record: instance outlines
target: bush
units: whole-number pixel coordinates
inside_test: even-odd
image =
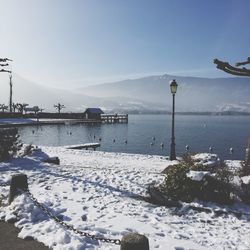
[[[219,181],[226,183],[230,183],[233,179],[234,176],[232,172],[228,170],[228,167],[225,163],[221,161],[219,165],[215,170],[215,178]]]
[[[20,142],[17,128],[9,128],[7,129],[0,129],[0,161],[4,161],[7,160],[16,155],[17,151],[21,148],[22,144]]]
[[[233,201],[231,197],[232,191],[233,191],[231,186],[230,183],[220,180],[215,177],[211,176],[205,176],[203,180],[201,182],[201,190],[200,194],[197,198],[204,201],[209,201],[218,203],[223,204],[231,204]]]
[[[241,163],[241,169],[239,175],[242,176],[249,176],[250,174],[250,165],[246,163],[248,162],[244,161],[242,162]]]
[[[196,191],[199,187],[198,186],[198,182],[195,182],[191,180],[191,179],[187,177],[187,173],[189,172],[190,168],[185,162],[182,162],[176,165],[169,166],[165,171],[166,176],[163,184],[161,190],[162,188],[163,192],[167,194],[172,200],[176,201],[180,200],[188,202],[190,202],[194,199],[196,195]]]
[[[186,202],[190,202],[196,199],[226,204],[230,204],[232,200],[230,196],[232,191],[231,186],[229,183],[231,179],[231,174],[226,169],[225,164],[221,164],[221,167],[216,169],[214,176],[206,175],[201,181],[197,181],[190,179],[192,178],[187,177],[187,173],[191,170],[198,171],[204,171],[207,167],[200,165],[196,165],[189,161],[181,161],[179,164],[170,166],[163,171],[166,176],[163,184],[161,187],[161,191],[165,193],[169,198],[175,201],[180,200]]]

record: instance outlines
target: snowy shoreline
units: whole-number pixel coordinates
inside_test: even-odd
[[[109,238],[120,238],[131,231],[146,235],[149,239],[150,249],[222,249],[249,249],[250,240],[248,233],[250,229],[249,217],[245,216],[239,219],[230,214],[218,217],[214,214],[200,213],[188,211],[178,215],[173,213],[173,209],[150,204],[134,197],[146,195],[148,185],[154,182],[159,184],[165,177],[159,173],[173,163],[164,157],[160,156],[118,153],[110,153],[98,151],[72,150],[61,147],[42,147],[42,151],[38,150],[31,156],[20,159],[15,159],[10,162],[0,163],[0,184],[9,181],[12,175],[18,173],[23,173],[28,176],[30,192],[56,215],[61,217],[65,222],[80,230]],[[6,207],[0,207],[0,218],[7,220],[14,218],[16,213],[21,219],[14,224],[21,229],[19,237],[24,238],[30,236],[37,240],[54,249],[120,249],[119,246],[95,241],[85,238],[65,229],[48,218],[40,209],[36,207],[27,195],[23,194],[15,199],[11,205]],[[52,165],[40,161],[49,156],[59,156],[61,166]],[[249,213],[250,207],[235,203],[234,208]],[[9,187],[0,187],[2,197],[7,196],[9,191]],[[216,204],[206,204],[215,208]]]

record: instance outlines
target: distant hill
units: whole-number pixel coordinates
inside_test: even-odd
[[[176,79],[178,86],[176,97],[176,108],[180,111],[222,111],[231,107],[235,110],[237,106],[240,107],[240,111],[244,110],[250,112],[249,101],[250,103],[250,78],[235,77],[231,78],[213,78],[187,77],[173,76],[165,74],[160,76],[151,76],[137,79],[121,81],[96,85],[78,89],[82,93],[92,96],[99,97],[111,97],[120,96],[140,99],[140,100],[154,103],[155,102],[163,104],[166,107],[171,105],[172,98],[170,92],[169,83],[172,79]]]
[[[126,110],[126,112],[133,110],[147,110],[151,111],[152,107],[156,108],[157,110],[166,109],[160,105],[159,105],[145,101],[142,101],[137,98],[132,98],[119,96],[104,98],[94,97],[86,95],[77,90],[68,90],[52,88],[50,87],[35,83],[25,79],[15,73],[13,76],[13,102],[27,103],[31,106],[37,105],[41,108],[45,108],[46,111],[55,111],[53,105],[59,102],[65,105],[67,107],[62,111],[66,111],[79,112],[84,111],[86,107],[100,107],[107,111],[114,110],[121,111]],[[9,100],[9,79],[7,75],[1,74],[0,77],[0,84],[1,88],[0,95],[0,103],[8,104]]]
[[[101,84],[78,89],[67,90],[48,87],[41,84],[34,83],[14,74],[13,77],[13,102],[27,103],[31,106],[37,105],[47,111],[55,111],[53,105],[59,102],[67,106],[63,111],[81,112],[87,107],[100,107],[107,112],[152,113],[159,113],[171,111],[172,99],[170,92],[169,83],[172,79],[176,79],[179,86],[176,95],[176,111],[182,112],[189,111],[195,112],[214,111],[224,112],[222,111],[250,112],[250,78],[218,78],[214,79],[193,77],[183,77],[167,75],[157,76],[152,76],[131,80],[125,80],[117,82]],[[1,86],[0,97],[0,103],[8,104],[9,94],[9,81],[8,76],[0,73],[0,82]]]
[[[89,97],[82,94],[71,93],[70,91],[59,89],[50,88],[46,86],[29,81],[15,74],[13,76],[13,102],[27,103],[31,106],[37,105],[42,108],[45,108],[49,110],[54,110],[53,105],[61,101],[69,110],[78,108],[85,103],[91,103],[95,98]],[[1,91],[0,96],[0,102],[8,104],[9,92],[9,87],[8,78],[0,76]]]

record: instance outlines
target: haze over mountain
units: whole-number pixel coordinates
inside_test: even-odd
[[[82,88],[69,90],[48,87],[41,84],[34,83],[14,74],[13,77],[13,102],[27,103],[31,106],[37,105],[47,111],[56,111],[53,107],[58,101],[67,107],[62,111],[82,112],[87,107],[100,107],[107,111],[122,112],[146,112],[171,111],[171,106],[172,98],[169,87],[169,83],[172,79],[176,79],[178,86],[176,97],[176,111],[239,111],[250,112],[250,78],[218,78],[214,79],[193,77],[185,77],[166,75],[156,76],[152,76],[130,80],[125,80],[117,82],[100,84]],[[9,96],[9,78],[2,74],[0,77],[1,90],[0,95],[0,103],[8,104]]]
[[[178,111],[221,111],[225,110],[250,111],[249,105],[250,99],[250,78],[235,77],[231,78],[209,78],[191,77],[173,76],[165,74],[160,76],[152,76],[130,80],[125,80],[117,82],[101,84],[87,87],[79,89],[79,91],[87,95],[98,97],[109,97],[120,96],[141,99],[139,100],[161,103],[166,107],[171,105],[172,97],[170,93],[169,83],[174,79],[176,79],[178,86],[176,97],[176,107]]]
[[[115,109],[119,111],[126,110],[148,110],[155,109],[159,110],[165,108],[155,103],[151,103],[146,101],[141,101],[135,98],[131,98],[119,96],[110,97],[106,98],[101,98],[85,95],[79,91],[74,90],[70,91],[65,89],[53,88],[32,82],[23,78],[16,74],[13,74],[13,103],[26,103],[30,106],[38,106],[45,109],[45,111],[56,112],[55,108],[53,106],[59,102],[65,105],[67,107],[62,111],[75,112],[82,112],[88,107],[100,107],[107,111]],[[0,74],[0,84],[1,88],[0,95],[0,104],[8,105],[9,101],[9,79],[7,74]]]

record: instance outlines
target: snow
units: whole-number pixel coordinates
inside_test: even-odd
[[[205,177],[203,176],[210,175],[211,175],[210,172],[206,171],[196,171],[190,170],[186,175],[187,177],[195,181],[200,181]]]
[[[197,154],[193,156],[192,157],[196,163],[197,164],[201,164],[205,166],[212,167],[216,167],[220,161],[220,160],[217,154],[205,153],[201,153]]]
[[[249,233],[250,227],[248,215],[238,218],[231,214],[218,216],[214,213],[197,212],[183,208],[177,214],[173,208],[150,204],[139,198],[147,194],[147,185],[154,182],[159,185],[163,180],[165,176],[159,173],[172,163],[164,157],[159,156],[102,152],[98,151],[72,150],[61,147],[42,147],[42,150],[38,149],[33,155],[20,159],[15,159],[10,162],[0,163],[0,183],[4,183],[10,180],[11,176],[17,173],[25,173],[28,177],[30,191],[50,212],[59,217],[65,222],[79,230],[102,237],[120,239],[128,233],[133,232],[143,234],[149,238],[150,249],[164,250],[169,249],[249,249],[250,242]],[[0,218],[7,220],[17,218],[15,225],[21,229],[19,237],[23,238],[32,237],[53,249],[62,250],[104,249],[119,250],[120,246],[96,241],[89,238],[82,237],[72,231],[66,229],[59,224],[52,220],[37,207],[26,193],[16,197],[10,206],[0,207]],[[59,156],[61,166],[41,162],[49,156]],[[0,187],[0,197],[6,205],[9,187]],[[250,207],[242,204],[235,204],[231,209],[249,212]],[[227,207],[220,208],[213,204],[204,205],[214,209],[227,209]],[[192,203],[197,206],[204,206],[199,203]]]
[[[241,177],[242,182],[247,185],[250,184],[250,176],[245,176]]]
[[[240,171],[242,168],[242,161],[238,160],[230,161],[232,160],[226,160],[225,163],[228,167],[228,168],[232,173],[236,173]]]

